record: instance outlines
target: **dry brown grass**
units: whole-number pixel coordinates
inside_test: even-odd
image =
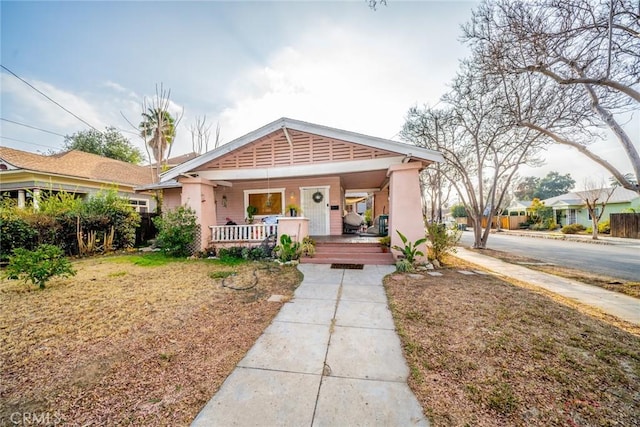
[[[466,276],[457,272],[457,268],[469,268],[464,264],[450,257],[451,268],[440,270],[445,276],[418,279],[396,274],[386,279],[385,284],[396,323],[411,370],[410,384],[434,426],[490,426],[507,425],[530,426],[604,426],[615,425],[640,426],[640,337],[634,335],[557,302],[546,295],[502,281],[494,276]]]
[[[188,425],[255,341],[282,305],[265,301],[272,294],[292,295],[301,278],[296,268],[252,263],[232,267],[201,260],[174,262],[159,266],[139,266],[129,262],[140,257],[92,258],[74,263],[78,276],[68,279],[54,280],[42,291],[15,281],[0,280],[0,352],[1,358],[0,389],[0,425],[11,425],[9,418],[12,413],[45,413],[67,425]],[[237,271],[233,283],[243,287],[253,280],[252,270],[257,267],[258,282],[255,288],[245,291],[236,291],[221,287],[221,280],[210,277],[217,271]]]

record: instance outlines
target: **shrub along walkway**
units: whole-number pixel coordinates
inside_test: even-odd
[[[305,276],[292,301],[284,305],[274,320],[194,421],[192,426],[265,425],[404,425],[429,425],[418,401],[406,383],[409,373],[382,283],[383,277],[396,269],[392,266],[365,265],[363,270],[331,269],[329,265],[306,264],[298,266]]]
[[[542,272],[529,269],[525,267],[512,264],[459,247],[455,256],[466,261],[480,266],[492,272],[542,288],[589,306],[597,308],[604,312],[636,325],[640,325],[640,300],[623,294]]]

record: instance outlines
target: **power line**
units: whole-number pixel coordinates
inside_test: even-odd
[[[0,138],[18,142],[24,143],[32,145],[40,146],[52,149],[56,149],[57,148],[52,146],[41,144],[35,143],[18,139],[4,136],[0,134]]]
[[[18,122],[0,117],[0,120],[4,121],[18,125],[44,132],[58,136],[65,137],[67,136],[51,131],[40,128],[30,125]]]
[[[96,128],[92,125],[63,106],[57,102],[28,82],[9,69],[0,63],[0,67],[11,74],[18,79],[46,98],[47,99],[80,121],[96,131],[101,132]]]

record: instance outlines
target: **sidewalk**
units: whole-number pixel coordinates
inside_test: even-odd
[[[283,426],[387,425],[392,426],[429,425],[417,400],[406,383],[409,374],[382,284],[382,278],[395,270],[394,266],[365,265],[364,270],[330,269],[329,265],[303,264],[298,267],[304,275],[304,280],[295,293],[294,299],[284,305],[272,323],[265,331],[193,422],[192,426]]]
[[[640,326],[640,300],[623,294],[542,272],[537,271],[524,267],[504,262],[495,258],[459,247],[455,256],[462,259],[504,276],[516,279],[540,287],[582,303],[598,308],[607,313]]]
[[[516,230],[508,230],[504,229],[499,232],[508,235],[514,235],[538,238],[572,241],[584,243],[596,244],[636,246],[640,248],[640,239],[636,239],[615,237],[600,233],[597,240],[593,240],[591,235],[573,234],[564,234],[558,231],[538,231]],[[495,229],[490,232],[495,234]]]

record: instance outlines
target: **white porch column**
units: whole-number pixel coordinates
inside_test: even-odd
[[[200,226],[201,235],[200,244],[200,250],[206,249],[209,244],[210,238],[210,231],[209,226],[217,223],[215,203],[215,194],[214,185],[211,181],[201,178],[180,178],[179,181],[182,185],[181,204],[191,208],[196,212],[197,222]]]
[[[33,191],[33,207],[35,211],[39,210],[39,204],[41,193],[40,189],[39,188],[35,188]]]
[[[403,246],[402,241],[396,231],[400,231],[412,243],[417,240],[425,237],[425,230],[422,212],[422,202],[419,178],[419,172],[423,165],[419,162],[413,162],[390,166],[386,175],[390,178],[389,185],[389,224],[388,231],[391,238],[391,245]],[[425,255],[425,260],[427,255],[426,245],[422,244],[419,248]],[[398,255],[397,250],[394,255]]]
[[[25,190],[18,190],[18,208],[23,209],[25,208],[26,204]]]

